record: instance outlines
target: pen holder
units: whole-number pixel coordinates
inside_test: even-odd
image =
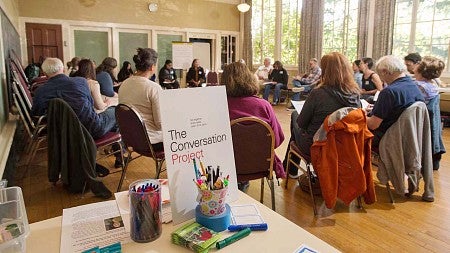
[[[161,187],[158,180],[148,179],[144,180],[139,180],[132,183],[129,188],[130,206],[130,235],[132,240],[139,243],[150,242],[160,237],[162,230],[161,196]],[[142,186],[147,186],[143,192],[142,190]],[[149,186],[154,186],[149,188]]]
[[[201,213],[207,216],[215,216],[220,215],[224,213],[226,209],[225,206],[225,201],[227,193],[228,187],[224,187],[224,188],[217,190],[203,190],[199,189],[200,200],[199,203]]]

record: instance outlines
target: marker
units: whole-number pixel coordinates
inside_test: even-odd
[[[242,230],[227,238],[216,243],[216,249],[220,249],[225,247],[247,236],[251,233],[251,229],[250,228],[246,228]]]
[[[200,161],[200,165],[202,172],[202,176],[206,175],[206,170],[205,172],[204,166],[201,160]]]
[[[250,224],[234,225],[230,225],[228,228],[228,230],[233,232],[238,231],[240,231],[246,228],[250,228],[253,231],[265,231],[269,228],[268,227],[267,223],[263,223],[259,224]]]

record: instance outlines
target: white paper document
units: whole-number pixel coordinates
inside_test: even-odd
[[[298,114],[300,114],[301,111],[304,105],[305,101],[295,101],[291,100],[291,102]]]
[[[65,209],[63,210],[62,223],[60,252],[81,252],[97,246],[102,247],[118,242],[123,244],[131,241],[129,232],[126,232],[124,226],[124,222],[121,217],[115,200],[101,202]]]
[[[256,206],[252,204],[248,204],[250,205],[234,205],[230,206],[231,212],[231,224],[236,225],[258,224],[260,224],[265,223],[265,222]]]

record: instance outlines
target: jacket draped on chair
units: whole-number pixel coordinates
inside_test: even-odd
[[[403,195],[405,192],[405,173],[410,176],[410,179],[416,180],[414,185],[418,185],[418,180],[422,174],[425,184],[425,197],[434,196],[432,157],[432,152],[430,132],[430,122],[428,112],[425,103],[421,102],[417,102],[412,105],[403,111],[399,118],[386,132],[380,141],[379,150],[381,161],[378,168],[377,176],[381,183],[386,184],[390,179],[397,193]]]
[[[367,127],[366,120],[366,116],[364,110],[348,107],[344,107],[327,116],[322,126],[316,133],[314,137],[314,142],[311,148],[311,159],[314,169],[318,175],[323,197],[327,208],[332,208],[336,205],[337,198],[341,199],[345,204],[349,205],[351,201],[363,194],[365,203],[370,204],[375,202],[376,198],[371,168],[371,143],[373,135]]]

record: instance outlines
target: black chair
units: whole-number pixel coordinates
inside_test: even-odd
[[[117,191],[121,190],[122,185],[129,162],[142,156],[151,157],[155,162],[156,166],[156,177],[158,179],[162,170],[162,166],[165,160],[164,151],[156,152],[154,151],[148,136],[145,124],[139,113],[134,106],[126,104],[119,104],[116,108],[116,117],[122,137],[124,143],[127,148],[128,156],[129,158],[134,151],[140,155],[130,160],[125,164],[119,184]]]

